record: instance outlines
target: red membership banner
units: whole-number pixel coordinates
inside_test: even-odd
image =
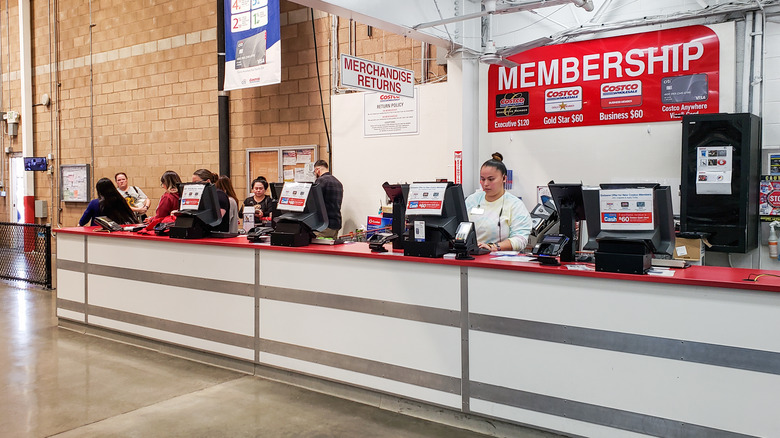
[[[535,48],[507,58],[519,65],[511,68],[495,65],[490,66],[488,76],[488,132],[495,132],[577,126],[652,122],[678,120],[684,114],[719,113],[719,41],[714,31],[706,26],[691,26],[680,28]]]

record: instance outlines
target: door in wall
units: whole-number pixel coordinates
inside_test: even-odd
[[[25,183],[24,158],[19,154],[15,154],[11,156],[9,164],[10,197],[11,201],[10,218],[10,222],[17,223],[23,223],[25,216],[24,191]]]

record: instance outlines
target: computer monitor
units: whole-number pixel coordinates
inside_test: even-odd
[[[675,237],[674,220],[672,202],[672,189],[668,186],[661,186],[656,183],[626,183],[624,184],[600,184],[600,190],[589,191],[596,194],[587,197],[586,207],[587,213],[587,224],[589,236],[595,236],[596,245],[592,245],[589,238],[588,246],[594,249],[598,249],[598,240],[602,239],[621,240],[640,240],[645,242],[653,254],[673,256]],[[633,227],[629,224],[618,230],[614,229],[603,229],[604,219],[603,215],[612,213],[602,208],[601,191],[606,190],[652,189],[652,205],[653,219],[652,228],[648,225]]]
[[[409,191],[409,184],[390,184],[386,181],[382,186],[390,201],[393,209],[392,216],[392,232],[398,236],[392,243],[393,250],[402,250],[404,240],[403,236],[406,231],[406,201]]]
[[[565,244],[560,256],[560,260],[566,262],[575,261],[575,255],[578,242],[576,238],[576,222],[585,220],[585,211],[584,207],[582,185],[581,183],[571,184],[561,184],[550,181],[548,185],[559,215],[559,232],[569,238],[569,241]]]
[[[299,183],[285,183],[279,195],[277,209],[282,212],[278,219],[275,229],[271,236],[271,244],[278,246],[305,246],[309,244],[315,232],[325,230],[329,222],[321,187],[320,185],[315,183],[303,182]]]
[[[177,214],[176,221],[172,227],[170,233],[171,238],[189,239],[207,237],[212,229],[220,225],[222,218],[215,185],[208,182],[191,182],[177,185],[181,198],[180,204]]]
[[[598,190],[585,190],[588,234],[591,238],[587,245],[596,250],[597,270],[617,272],[644,273],[649,267],[649,261],[653,255],[673,256],[675,235],[671,188],[653,183],[628,183],[624,184],[602,184]],[[595,234],[596,246],[593,248],[592,238]],[[636,264],[631,266],[631,260],[636,260]]]
[[[24,157],[24,171],[46,171],[48,168],[48,162],[46,157]]]
[[[404,244],[404,255],[427,257],[441,257],[450,250],[451,243],[455,236],[459,223],[469,221],[462,186],[451,182],[444,183],[415,183],[410,185],[406,206],[407,220],[414,229],[410,229]]]
[[[271,195],[272,198],[278,200],[283,189],[285,183],[283,182],[269,182],[269,187]]]

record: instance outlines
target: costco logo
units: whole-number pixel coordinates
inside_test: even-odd
[[[544,94],[545,104],[545,112],[549,113],[569,111],[577,111],[582,110],[582,87],[578,86],[573,87],[550,89],[546,90]]]
[[[634,81],[630,81],[607,83],[602,84],[600,88],[601,108],[614,108],[640,106],[642,103],[642,84],[639,79]]]

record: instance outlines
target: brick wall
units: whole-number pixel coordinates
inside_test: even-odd
[[[43,93],[52,96],[52,106],[34,106],[34,156],[55,155],[55,165],[93,163],[94,180],[126,171],[132,184],[141,187],[153,200],[153,209],[162,193],[158,179],[165,170],[175,170],[187,181],[198,167],[218,171],[216,4],[213,0],[131,2],[110,0],[92,3],[91,20],[89,2],[61,0],[56,11],[49,11],[49,2],[40,0],[31,2],[33,53],[33,102],[40,102]],[[246,193],[246,148],[317,144],[320,158],[327,158],[327,142],[320,104],[310,10],[285,0],[281,1],[282,77],[281,84],[230,92],[231,177],[238,194]],[[358,24],[353,28],[355,41],[350,52],[348,19],[338,20],[338,51],[413,70],[419,79],[421,68],[421,43],[374,29],[370,38],[367,26]],[[7,9],[0,3],[0,28],[11,35],[2,34],[2,110],[20,110],[18,19],[16,2]],[[315,10],[320,76],[327,123],[330,130],[330,93],[345,90],[331,90],[332,52],[332,27],[337,20]],[[49,200],[49,222],[55,218],[58,167],[53,174],[35,173],[35,198]],[[61,225],[74,226],[87,204],[62,204]],[[444,67],[429,61],[429,79],[444,77]],[[0,198],[0,222],[9,216],[9,198]],[[2,144],[21,152],[21,140],[3,137]],[[59,60],[59,87],[50,64],[55,58]],[[8,163],[5,157],[3,183],[8,185]],[[53,47],[54,27],[58,43]]]

